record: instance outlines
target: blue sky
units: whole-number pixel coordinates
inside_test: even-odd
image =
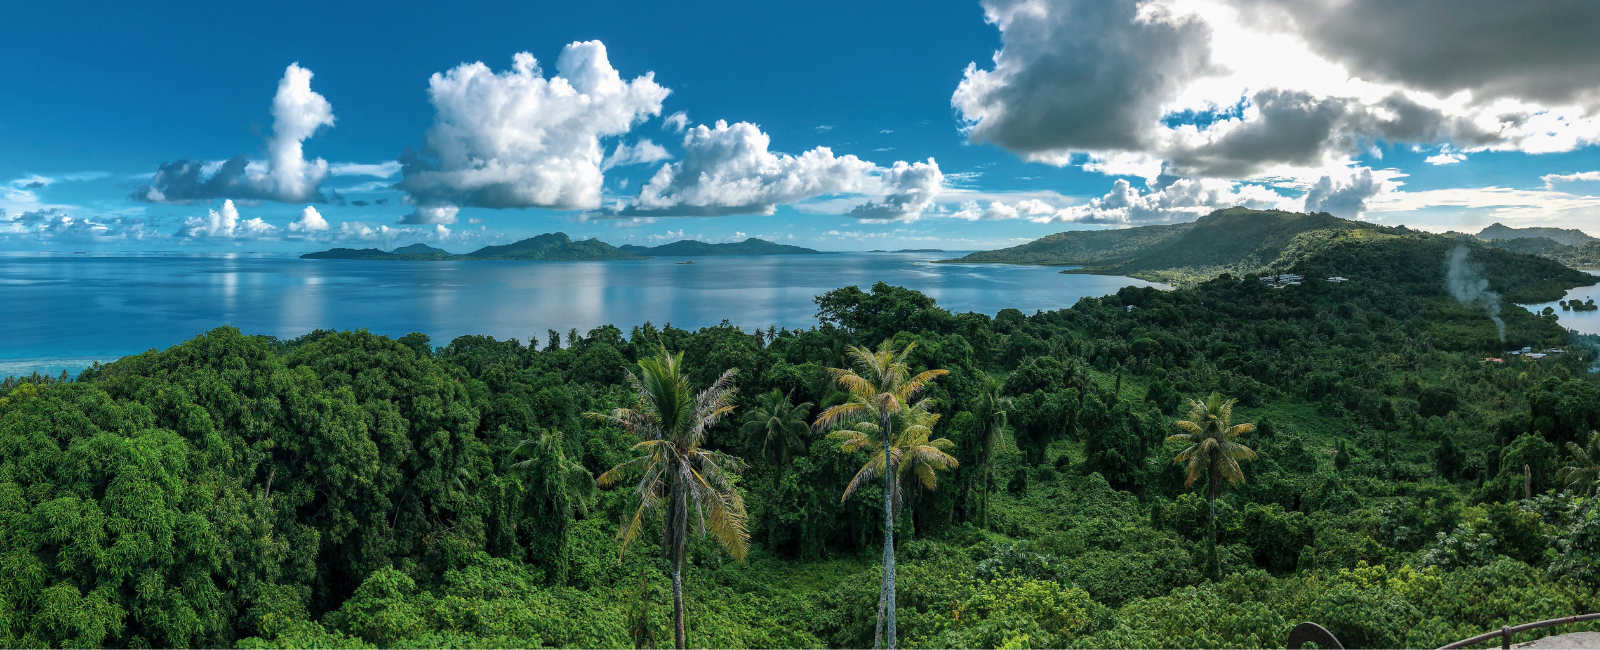
[[[1311,210],[1433,229],[1478,229],[1491,222],[1600,229],[1600,78],[1592,3],[1528,15],[1495,4],[1422,2],[1402,10],[1374,1],[1331,2],[995,0],[990,2],[762,3],[276,3],[270,6],[164,3],[160,8],[111,2],[90,9],[42,4],[12,8],[13,31],[0,44],[7,100],[0,107],[0,246],[9,250],[319,250],[333,245],[388,248],[424,240],[457,252],[557,230],[619,244],[755,236],[831,250],[1001,247],[1067,229],[1121,227],[1182,221],[1231,204]],[[1438,12],[1458,14],[1439,29]],[[406,172],[395,161],[416,152]]]

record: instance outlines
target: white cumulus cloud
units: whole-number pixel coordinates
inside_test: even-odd
[[[244,154],[220,163],[197,160],[182,160],[162,164],[149,183],[137,189],[132,196],[134,200],[163,203],[185,203],[199,200],[226,199],[268,200],[291,203],[323,202],[319,186],[330,174],[329,164],[321,158],[309,161],[304,158],[303,143],[323,127],[332,127],[335,121],[330,103],[321,95],[311,90],[312,71],[291,63],[280,82],[272,103],[273,129],[266,142],[268,160],[264,163],[252,162]]]
[[[636,124],[659,113],[669,90],[656,83],[651,72],[626,82],[609,62],[605,46],[599,41],[569,43],[556,60],[556,75],[547,78],[532,54],[516,53],[511,70],[496,73],[482,63],[465,64],[430,78],[428,94],[437,114],[421,150],[402,156],[404,178],[396,187],[407,192],[411,201],[424,206],[442,205],[511,208],[593,209],[600,205],[605,153],[600,138],[625,134]]]
[[[642,139],[631,145],[619,142],[613,152],[604,161],[601,168],[607,170],[613,167],[637,164],[647,164],[671,158],[671,154],[664,148],[648,139]]]
[[[942,177],[935,162],[899,163],[886,169],[852,155],[836,156],[829,147],[818,147],[797,155],[769,152],[770,137],[753,124],[719,121],[713,126],[699,125],[687,130],[683,141],[684,159],[661,167],[629,204],[611,212],[607,216],[721,216],[737,214],[771,215],[777,206],[827,195],[845,194],[874,197],[856,208],[860,219],[912,219],[930,206],[942,187]]]
[[[174,236],[187,239],[270,239],[276,234],[277,228],[263,221],[259,217],[241,221],[239,213],[232,200],[226,200],[219,210],[209,210],[204,217],[193,217],[186,219],[184,226]]]
[[[312,206],[306,206],[303,210],[300,218],[288,225],[288,231],[297,233],[312,234],[329,230],[329,225],[325,218]]]

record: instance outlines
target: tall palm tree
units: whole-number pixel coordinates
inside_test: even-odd
[[[663,551],[672,575],[674,633],[676,648],[686,648],[682,585],[683,559],[692,521],[699,536],[711,535],[734,558],[742,561],[748,550],[747,513],[734,481],[744,465],[736,458],[700,447],[709,428],[733,411],[733,369],[728,370],[707,389],[695,395],[682,368],[683,353],[671,354],[663,351],[656,356],[639,360],[639,373],[628,372],[628,379],[637,396],[636,408],[618,408],[607,414],[589,414],[620,426],[639,441],[634,447],[640,455],[607,471],[598,479],[602,488],[638,475],[636,493],[640,503],[631,520],[625,523],[620,534],[623,554],[642,530],[647,514],[659,512],[664,518]]]
[[[978,420],[982,471],[980,505],[983,526],[987,526],[989,517],[989,502],[994,460],[999,451],[1003,450],[1005,442],[1004,434],[1008,424],[1009,413],[1012,407],[1012,398],[1002,395],[1003,383],[997,379],[980,370],[976,372],[979,385],[978,395],[973,404],[973,411]]]
[[[933,380],[949,373],[941,369],[929,370],[912,376],[906,359],[915,347],[915,342],[898,351],[890,340],[885,340],[875,352],[864,347],[850,346],[844,355],[853,367],[848,369],[830,368],[827,373],[849,394],[845,402],[825,410],[813,425],[818,430],[836,430],[830,437],[839,440],[842,451],[869,450],[874,454],[852,480],[842,499],[846,498],[866,481],[880,475],[884,481],[884,573],[874,648],[881,647],[881,634],[887,631],[888,647],[892,650],[896,643],[893,527],[896,478],[901,459],[915,446],[915,451],[953,467],[956,461],[941,450],[948,443],[911,445],[915,439],[902,435],[916,426],[929,426],[927,401],[912,403],[913,398]]]
[[[587,516],[589,505],[597,494],[595,477],[580,463],[566,458],[563,447],[564,435],[556,430],[549,430],[536,439],[524,440],[510,452],[511,457],[525,459],[510,465],[511,469],[530,477],[530,487],[539,493],[540,517],[547,520],[555,530],[554,548],[555,584],[565,584],[568,567],[566,539],[570,522],[579,514]]]
[[[1557,480],[1566,483],[1568,489],[1581,496],[1591,496],[1600,485],[1600,431],[1592,431],[1585,447],[1569,441],[1565,444],[1572,456],[1572,464],[1561,468],[1556,475]]]
[[[1256,429],[1251,423],[1231,424],[1231,411],[1237,399],[1224,400],[1218,392],[1213,391],[1206,400],[1192,400],[1187,420],[1179,420],[1174,423],[1186,432],[1171,436],[1166,440],[1187,442],[1191,444],[1175,457],[1174,464],[1186,464],[1186,487],[1191,486],[1203,472],[1208,475],[1208,501],[1210,508],[1210,520],[1208,526],[1211,571],[1214,577],[1220,574],[1220,561],[1216,552],[1215,500],[1220,491],[1222,478],[1226,478],[1231,483],[1244,482],[1243,472],[1237,461],[1256,459],[1256,452],[1233,440]]]
[[[794,406],[790,398],[776,388],[770,392],[760,396],[754,409],[748,412],[740,429],[740,434],[745,437],[748,446],[752,448],[759,447],[762,456],[768,460],[786,464],[790,461],[792,452],[804,449],[803,439],[809,428],[805,420],[812,405],[809,401]]]

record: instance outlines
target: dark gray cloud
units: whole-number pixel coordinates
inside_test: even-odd
[[[1192,79],[1211,70],[1209,54],[1210,27],[1201,22],[1158,15],[1140,20],[1137,0],[1079,0],[1052,2],[1021,0],[989,0],[984,2],[987,18],[1002,30],[1003,48],[995,54],[992,71],[969,67],[951,102],[971,124],[968,136],[972,142],[989,142],[1023,155],[1071,150],[1141,150],[1152,145],[1149,127],[1162,117],[1162,106]]]
[[[1444,96],[1470,90],[1478,102],[1507,97],[1551,104],[1578,104],[1600,106],[1600,2],[1589,0],[1235,0],[1247,17],[1291,27],[1301,33],[1315,52],[1348,66],[1353,74],[1366,79],[1398,84]]]
[[[1325,176],[1309,189],[1305,197],[1305,211],[1310,212],[1325,212],[1341,218],[1354,219],[1367,209],[1367,200],[1378,194],[1382,188],[1382,184],[1374,179],[1370,169],[1364,168],[1346,183],[1336,183],[1329,177]]]
[[[1164,0],[984,0],[987,19],[1001,30],[1002,45],[988,70],[970,64],[952,99],[974,142],[992,143],[1027,159],[1118,175],[1243,179],[1287,175],[1309,185],[1383,143],[1433,147],[1463,155],[1482,150],[1568,151],[1600,140],[1600,125],[1572,101],[1600,110],[1600,1],[1489,2],[1485,0],[1397,2],[1381,0],[1225,0],[1240,11],[1200,4],[1184,15]],[[1303,75],[1260,63],[1277,48]],[[1464,89],[1479,101],[1465,105],[1445,99]],[[1484,102],[1503,97],[1524,104],[1507,110]]]
[[[1310,168],[1326,165],[1330,156],[1352,156],[1381,140],[1424,145],[1480,146],[1497,141],[1497,135],[1485,132],[1468,120],[1420,105],[1398,93],[1370,106],[1352,98],[1320,97],[1301,91],[1270,89],[1254,93],[1250,102],[1258,111],[1255,119],[1242,121],[1215,140],[1200,145],[1172,147],[1168,152],[1170,164],[1167,171],[1176,175],[1227,178],[1246,178],[1276,164]]]
[[[130,198],[138,201],[156,203],[186,203],[224,199],[255,200],[277,200],[288,198],[292,202],[324,203],[328,200],[320,191],[313,188],[311,193],[290,197],[280,197],[270,183],[264,182],[263,174],[249,169],[249,161],[246,156],[240,155],[228,160],[209,175],[205,173],[208,163],[201,160],[181,160],[161,164],[149,183],[136,189]]]

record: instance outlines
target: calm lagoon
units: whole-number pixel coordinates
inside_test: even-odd
[[[309,260],[275,254],[108,254],[0,253],[0,301],[9,315],[7,333],[0,341],[0,376],[37,371],[54,373],[178,343],[214,327],[231,324],[247,333],[292,338],[317,329],[364,329],[396,337],[415,331],[426,333],[439,345],[466,333],[544,342],[546,329],[587,331],[607,323],[627,330],[644,322],[692,329],[727,321],[744,328],[816,326],[814,296],[842,286],[869,287],[879,280],[924,292],[952,311],[994,314],[1007,307],[1032,312],[1069,307],[1082,297],[1107,295],[1124,286],[1165,286],[1131,278],[1059,273],[1060,267],[932,264],[963,253],[846,253],[825,255],[704,257],[684,265],[685,258],[592,262],[408,262]]]
[[[1563,311],[1558,302],[1572,300],[1585,301],[1593,299],[1600,303],[1600,284],[1585,287],[1581,287],[1568,291],[1563,299],[1546,303],[1521,305],[1534,313],[1540,313],[1546,307],[1554,309],[1563,327],[1585,334],[1600,334],[1600,311],[1589,311],[1583,312]],[[1591,270],[1587,273],[1600,276],[1600,270]]]

